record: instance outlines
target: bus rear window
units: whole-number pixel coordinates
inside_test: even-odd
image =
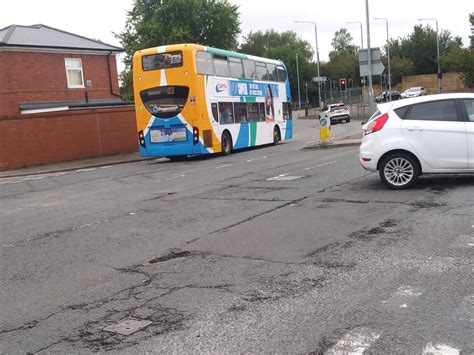
[[[150,55],[146,55],[142,57],[142,66],[144,71],[154,70],[158,70],[170,68],[181,67],[183,64],[182,51],[172,51],[174,52],[160,53]]]
[[[167,119],[178,115],[183,109],[187,101],[189,93],[189,88],[184,86],[163,86],[142,91],[140,95],[146,109],[155,117]]]

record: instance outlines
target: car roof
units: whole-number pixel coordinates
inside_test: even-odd
[[[417,103],[428,102],[437,100],[448,99],[461,99],[465,98],[474,99],[474,93],[447,93],[445,94],[436,94],[403,99],[377,105],[377,109],[382,113],[385,113],[392,109],[395,109],[401,107],[406,106]]]

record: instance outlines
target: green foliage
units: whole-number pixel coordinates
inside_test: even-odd
[[[133,98],[131,76],[133,53],[138,50],[163,45],[183,43],[196,43],[223,49],[235,49],[237,45],[237,37],[240,32],[238,6],[230,4],[227,0],[135,0],[132,9],[128,12],[125,30],[116,35],[120,40],[125,52],[124,62],[126,67],[121,76],[123,87],[123,95],[125,99]]]
[[[346,28],[342,28],[335,32],[335,35],[331,43],[334,50],[328,54],[331,60],[332,56],[336,56],[342,54],[348,54],[357,55],[357,46],[352,44],[353,39],[351,35]]]
[[[471,36],[469,36],[470,40],[470,48],[474,48],[474,33],[473,35],[474,29],[474,12],[469,14],[469,20],[471,28]]]
[[[306,41],[299,38],[295,32],[290,31],[279,33],[273,30],[268,30],[264,32],[261,31],[249,33],[245,38],[239,49],[239,52],[262,57],[282,60],[287,68],[293,101],[297,101],[298,96],[297,87],[297,83],[296,54],[298,54],[298,64],[302,102],[305,102],[305,84],[308,83],[308,96],[313,99],[316,92],[316,87],[311,81],[312,77],[317,75],[316,64],[311,62],[311,58],[313,54],[310,44]]]
[[[444,69],[449,72],[459,72],[463,73],[465,81],[466,86],[470,87],[474,87],[474,48],[464,48],[456,47],[451,49],[448,53],[441,58],[441,64]]]

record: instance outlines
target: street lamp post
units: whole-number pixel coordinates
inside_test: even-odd
[[[385,18],[374,18],[374,20],[381,20],[386,22],[387,43],[387,53],[388,69],[388,73],[389,101],[393,100],[392,99],[391,80],[391,76],[390,57],[390,52],[389,33],[388,20]]]
[[[351,22],[347,22],[347,24],[359,24],[360,26],[361,46],[361,50],[364,48],[363,43],[363,26],[362,22],[358,21],[349,21]],[[365,80],[363,77],[362,80],[363,88],[361,97],[362,103],[363,101],[363,94],[365,90]]]
[[[366,19],[367,33],[368,65],[368,96],[369,112],[369,116],[371,116],[374,112],[373,86],[372,85],[372,61],[371,57],[370,34],[370,26],[369,5],[369,1],[367,0],[365,1],[366,5]]]
[[[362,22],[358,21],[349,21],[351,22],[347,22],[347,24],[358,24],[360,25],[361,41],[361,49],[363,49],[364,48],[363,43],[363,27]]]
[[[318,79],[320,76],[320,65],[319,52],[318,43],[317,26],[315,22],[309,21],[295,21],[295,23],[307,23],[312,24],[314,25],[315,33],[315,38],[317,66],[317,73]],[[321,83],[322,82],[318,81],[318,96],[319,106],[321,109]]]
[[[301,101],[300,88],[299,71],[298,57],[298,53],[296,53],[296,62],[297,76],[298,94],[298,106],[300,110],[301,108]]]
[[[437,67],[438,87],[438,93],[442,93],[441,79],[440,60],[439,40],[438,24],[438,20],[435,18],[422,18],[418,20],[421,21],[433,21],[433,19],[436,23],[436,30],[437,50]]]

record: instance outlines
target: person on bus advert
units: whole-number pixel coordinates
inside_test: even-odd
[[[268,85],[267,88],[267,95],[265,99],[266,120],[266,121],[270,122],[274,121],[274,111],[273,98],[272,91],[270,85]]]

